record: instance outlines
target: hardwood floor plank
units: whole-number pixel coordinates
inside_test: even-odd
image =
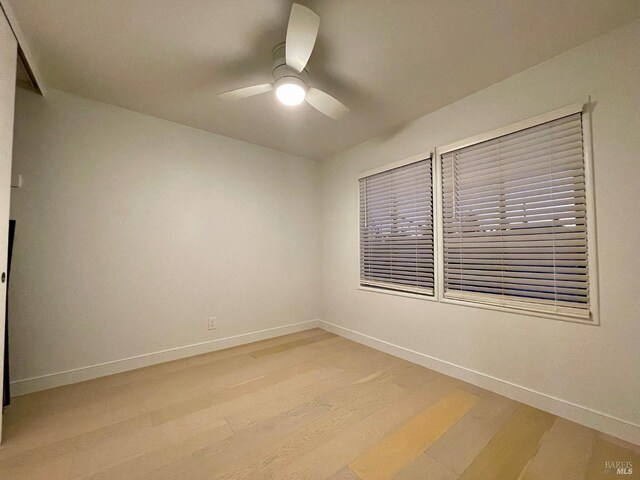
[[[243,354],[249,354],[258,350],[304,338],[320,335],[328,333],[321,329],[315,328],[281,336],[271,338],[255,342],[215,351],[187,358],[188,363],[193,367],[219,360]]]
[[[324,333],[314,336],[300,339],[265,348],[255,351],[250,354],[253,358],[259,358],[268,355],[272,355],[276,353],[280,353],[291,349],[310,344],[334,338],[336,338],[335,334]]]
[[[191,378],[181,376],[142,382],[129,388],[119,388],[110,394],[105,394],[102,399],[56,413],[44,414],[36,410],[31,413],[20,412],[17,416],[24,422],[17,421],[5,430],[7,434],[4,448],[0,449],[0,459],[20,451],[68,438],[127,419],[142,415],[152,410],[161,408],[205,394],[204,390]],[[14,416],[14,411],[9,409],[6,416]],[[47,392],[41,392],[44,397]]]
[[[148,475],[153,471],[178,460],[191,457],[197,460],[198,452],[222,442],[231,437],[233,433],[227,425],[223,425],[201,433],[192,435],[184,440],[171,439],[160,448],[148,450],[139,454],[117,459],[112,464],[96,470],[92,472],[88,471],[76,478],[69,477],[69,480],[128,480],[154,478]],[[188,465],[183,473],[188,472]]]
[[[387,437],[349,465],[350,469],[362,479],[391,479],[403,468],[412,461],[469,411],[478,401],[478,397],[457,389],[412,419],[398,430]]]
[[[468,392],[475,395],[480,398],[484,398],[484,397],[492,394],[493,393],[483,388],[467,383],[463,383],[460,388],[460,389]]]
[[[179,404],[175,404],[160,410],[154,411],[150,414],[154,425],[159,425],[172,419],[206,410],[215,413],[220,418],[225,418],[245,409],[253,408],[265,402],[282,400],[283,402],[289,396],[290,392],[329,378],[341,373],[339,369],[332,367],[323,367],[308,363],[287,370],[288,375],[275,374],[271,376],[267,376],[251,382],[243,384],[236,388],[231,387],[216,394],[208,394],[204,397],[195,398]]]
[[[246,466],[231,465],[223,475],[217,475],[213,478],[238,479],[255,478],[256,475],[266,473],[271,474],[291,463],[300,456],[301,451],[316,448],[326,442],[331,441],[339,432],[353,425],[359,424],[375,413],[395,403],[408,392],[392,383],[381,383],[377,388],[370,390],[368,394],[358,397],[349,397],[345,404],[329,406],[322,405],[329,409],[329,413],[321,419],[308,425],[288,436],[276,445],[261,452],[257,461],[253,460]]]
[[[427,454],[423,453],[401,471],[395,478],[397,480],[456,480],[459,478],[457,474],[431,457]]]
[[[271,435],[283,434],[282,429],[274,431],[273,423],[274,419],[272,418],[265,423],[256,425],[244,435],[234,436],[232,441],[227,444],[219,446],[215,451],[220,458],[224,457],[230,462],[232,458],[239,462],[245,455],[243,452],[251,449],[252,445],[256,450],[272,444],[268,437],[264,437],[260,429],[266,430]],[[166,475],[169,479],[174,472],[176,475],[186,467],[184,462],[178,461],[171,465],[169,465],[160,472],[155,472],[153,478],[159,475]],[[282,415],[280,419],[276,418],[276,425],[286,425],[292,417],[297,417],[301,416],[288,411],[286,415]],[[315,405],[315,409],[320,409],[321,412],[326,413],[326,408]],[[308,406],[303,406],[298,410],[304,412]],[[234,407],[238,402],[229,404]],[[191,459],[187,459],[187,465]],[[202,468],[207,466],[203,463]]]
[[[558,417],[551,428],[543,438],[539,450],[526,467],[521,476],[521,480],[545,480],[556,477],[565,480],[580,480],[584,479],[592,455],[597,433],[590,429]]]
[[[390,406],[381,410],[364,421],[343,430],[319,447],[301,455],[288,465],[272,473],[273,480],[296,479],[302,478],[309,479],[326,479],[353,461],[378,442],[404,424],[410,419],[448,394],[458,386],[459,382],[449,377],[435,375],[429,377],[430,381],[426,383],[419,382],[425,377],[421,374],[426,371],[417,366],[418,370],[406,372],[406,380],[414,379],[413,391]]]
[[[394,381],[410,370],[412,366],[406,363],[397,363],[389,367],[379,370],[363,378],[357,380],[343,388],[337,389],[316,398],[317,402],[332,409],[348,404],[352,401],[370,394],[374,394],[380,386],[394,383]]]
[[[486,445],[502,425],[513,412],[517,406],[516,402],[501,396],[487,392],[474,408],[467,413],[463,418],[450,429],[427,450],[427,454],[459,475],[464,472],[476,456]]]
[[[358,480],[358,477],[347,467],[345,467],[345,468],[341,470],[334,475],[329,478],[328,480]]]
[[[110,377],[106,377],[106,385],[102,386],[96,385],[96,381],[85,382],[55,389],[50,403],[47,401],[50,391],[43,392],[17,397],[12,403],[9,417],[20,425],[22,429],[29,427],[40,428],[50,419],[59,419],[60,423],[67,423],[70,417],[76,418],[80,415],[86,414],[90,418],[103,411],[116,409],[121,406],[130,410],[132,405],[137,405],[136,398],[153,399],[150,393],[162,389],[178,387],[182,393],[192,390],[201,390],[193,369],[180,369],[166,372],[162,375],[149,378],[142,378],[129,384],[113,385]],[[222,367],[232,370],[256,361],[249,357],[244,357]],[[81,388],[93,394],[80,394]]]
[[[403,392],[399,387],[390,384],[380,386],[376,395],[360,398],[331,412],[326,407],[313,403],[314,408],[322,410],[322,414],[317,418],[310,421],[300,422],[288,432],[278,431],[273,435],[273,425],[285,424],[298,416],[289,411],[276,418],[256,425],[231,437],[229,441],[214,448],[208,449],[199,456],[198,478],[216,479],[221,478],[235,479],[266,478],[282,463],[298,455],[301,450],[331,436],[343,426],[356,423],[383,406],[393,403]],[[186,464],[190,463],[191,459],[185,459],[153,472],[153,478],[159,480],[178,477]],[[309,406],[301,406],[294,410],[305,413]]]
[[[555,418],[554,416],[531,407],[521,404],[503,425],[460,477],[461,480],[498,480],[517,479],[527,463],[538,451],[540,442],[543,436],[551,427]]]
[[[640,456],[640,445],[635,445],[631,443],[613,436],[600,432],[598,432],[598,436],[603,440],[612,443],[621,447],[625,449],[630,450]]]
[[[350,385],[358,382],[369,376],[378,369],[388,368],[392,365],[385,359],[384,363],[374,361],[368,356],[361,357],[357,366],[351,361],[350,369],[330,378],[324,379],[300,389],[295,389],[284,395],[275,395],[263,398],[242,409],[225,417],[233,430],[237,432],[302,404],[310,402],[328,393],[345,388]],[[346,364],[344,362],[328,361],[328,365]],[[345,355],[353,357],[351,352],[340,352],[341,358]]]
[[[622,478],[629,479],[640,478],[640,455],[632,449],[626,448],[617,442],[608,441],[601,437],[597,437],[595,443],[593,452],[585,478],[585,480],[609,480],[613,478]],[[626,469],[631,468],[631,474],[628,470],[618,472],[619,468]]]
[[[331,339],[326,339],[317,343],[304,345],[299,347],[270,355],[258,359],[248,356],[252,361],[248,364],[239,368],[228,369],[221,365],[210,366],[206,365],[192,368],[199,384],[207,391],[213,393],[221,389],[259,378],[285,368],[300,364],[318,361],[323,357],[348,348],[348,343],[342,341],[336,342]]]
[[[231,432],[225,421],[206,413],[205,414],[177,419],[160,427],[153,427],[148,416],[139,417],[100,429],[66,440],[28,451],[0,462],[0,471],[6,471],[12,480],[40,478],[50,480],[65,480],[78,477],[87,472],[91,472],[115,463],[119,459],[124,459],[141,452],[161,447],[168,440],[176,441],[204,431],[221,429]]]
[[[241,429],[239,418],[246,419],[246,415],[251,415],[251,420],[246,422],[245,427],[250,423],[255,423],[259,418],[266,419],[314,399],[316,395],[299,395],[301,391],[313,390],[305,387],[327,385],[316,392],[325,392],[330,387],[335,388],[341,384],[333,378],[344,373],[341,369],[333,366],[335,362],[327,361],[335,356],[345,355],[345,352],[337,351],[317,359],[313,358],[308,362],[293,365],[219,390],[204,397],[195,398],[151,413],[154,423],[159,424],[171,418],[205,409],[215,410],[221,417],[234,419],[232,427],[235,431]]]
[[[237,462],[248,462],[254,452],[267,445],[271,445],[283,436],[325,416],[327,412],[325,408],[313,403],[309,403],[255,425],[243,433],[232,435],[220,442],[208,442],[206,438],[195,438],[158,451],[150,452],[141,457],[132,459],[115,467],[90,477],[90,480],[107,480],[115,478],[119,480],[150,479],[157,480],[172,478],[211,478],[216,471],[210,467],[212,462],[222,465],[233,465]],[[190,476],[180,477],[186,472],[190,472]]]

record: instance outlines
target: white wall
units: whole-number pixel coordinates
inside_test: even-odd
[[[640,21],[631,24],[408,124],[384,137],[373,139],[325,161],[322,166],[323,186],[323,320],[423,354],[423,358],[445,369],[452,367],[439,359],[465,368],[449,370],[491,385],[502,385],[505,393],[511,383],[525,388],[510,390],[521,398],[537,396],[528,389],[541,393],[560,412],[564,404],[572,416],[600,417],[602,428],[610,415],[621,420],[609,422],[633,437],[640,443],[640,316],[640,134]],[[528,316],[432,302],[358,290],[358,173],[443,145],[485,132],[568,104],[585,100],[590,94],[596,103],[593,118],[597,218],[600,272],[601,326],[597,327]]]
[[[26,379],[158,351],[316,319],[319,312],[319,164],[304,159],[52,90],[44,98],[19,89],[16,106],[14,173],[23,175],[24,187],[12,191],[11,212],[17,223],[10,301],[11,367],[17,393],[112,371],[108,368],[32,382],[19,382]],[[217,330],[207,330],[208,316],[217,316]],[[117,368],[130,368],[141,364],[126,362]]]

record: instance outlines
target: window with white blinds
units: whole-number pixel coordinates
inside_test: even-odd
[[[360,179],[360,285],[428,295],[433,295],[434,280],[433,227],[432,191],[432,162],[430,158],[379,173]]]
[[[585,169],[581,113],[577,113],[493,139],[441,154],[442,180],[444,297],[449,298],[589,318],[589,288],[587,244]]]

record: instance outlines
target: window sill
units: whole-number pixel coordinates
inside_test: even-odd
[[[583,318],[555,313],[542,311],[529,308],[510,306],[504,306],[477,301],[453,299],[443,297],[440,303],[490,310],[523,315],[549,319],[594,326],[600,326],[599,320],[592,311],[590,318]]]
[[[420,294],[366,286],[359,285],[358,290],[369,292],[379,293],[420,300],[423,300],[440,303],[496,311],[549,319],[592,326],[600,326],[599,318],[592,312],[589,319],[572,316],[540,311],[535,309],[514,307],[515,306],[504,306],[476,301],[452,299],[443,297],[439,301],[435,295],[432,296]]]
[[[363,291],[379,293],[421,300],[433,301],[437,301],[435,295],[431,295],[421,294],[389,289],[379,288],[368,286],[359,285],[358,289]]]

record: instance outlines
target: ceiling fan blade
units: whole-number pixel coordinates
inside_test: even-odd
[[[299,4],[294,3],[292,7],[287,31],[286,40],[285,59],[288,66],[300,72],[305,68],[313,49],[318,33],[320,19],[318,15],[310,9]]]
[[[336,120],[342,117],[348,112],[348,108],[332,96],[316,88],[310,87],[307,91],[305,99],[309,104],[324,114]]]
[[[257,85],[233,90],[219,94],[218,97],[224,100],[232,100],[245,98],[253,96],[270,91],[274,88],[272,84],[260,84],[262,85]]]

